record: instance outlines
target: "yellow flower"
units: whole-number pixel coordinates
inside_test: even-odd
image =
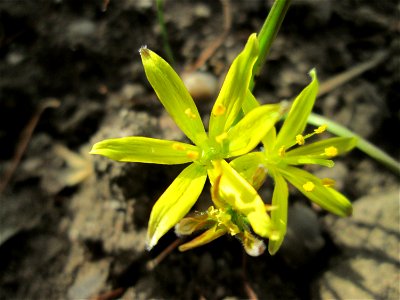
[[[264,151],[250,153],[235,159],[229,164],[251,183],[255,181],[254,176],[256,174],[253,166],[263,165],[275,181],[275,186],[272,198],[272,205],[275,209],[271,210],[271,219],[276,230],[279,234],[279,238],[270,240],[268,247],[270,253],[274,254],[280,247],[286,233],[288,201],[288,187],[287,180],[308,198],[323,208],[340,216],[346,216],[352,214],[352,205],[346,197],[333,188],[333,181],[328,179],[321,180],[310,173],[295,166],[307,164],[317,164],[331,168],[334,164],[330,158],[348,151],[356,145],[356,138],[336,137],[323,140],[305,145],[305,140],[316,134],[320,134],[326,130],[326,125],[321,126],[308,135],[302,135],[307,123],[307,119],[311,111],[318,93],[318,82],[315,70],[310,71],[312,81],[295,99],[278,135],[274,129],[270,130],[262,140]],[[252,100],[243,106],[249,112],[258,105]]]
[[[155,204],[150,215],[147,243],[148,250],[152,248],[164,234],[184,217],[189,211],[197,200],[212,169],[214,163],[219,161],[228,169],[232,169],[223,159],[239,156],[247,153],[255,148],[280,117],[282,113],[280,105],[263,105],[253,110],[236,123],[238,116],[245,98],[251,93],[248,88],[254,64],[258,58],[259,48],[256,34],[251,34],[244,49],[233,62],[229,70],[217,99],[211,112],[208,131],[206,132],[195,103],[179,77],[169,64],[155,53],[145,47],[140,49],[141,56],[147,78],[155,91],[160,101],[178,126],[194,144],[183,143],[137,136],[103,140],[94,145],[90,153],[102,155],[114,160],[125,162],[135,162],[165,164],[178,164],[191,163],[178,176]],[[234,189],[250,195],[246,209],[250,207],[254,210],[260,210],[259,198],[253,187],[244,180],[236,180]],[[249,217],[249,221],[255,232],[261,236],[268,237],[270,233],[265,226],[270,220],[267,214],[259,212],[259,218]]]

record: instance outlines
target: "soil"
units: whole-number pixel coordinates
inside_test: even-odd
[[[87,154],[92,144],[102,139],[134,135],[179,140],[185,139],[165,112],[146,79],[137,49],[144,45],[165,57],[165,50],[154,0],[38,1],[1,1],[0,5],[0,178],[2,186],[13,162],[19,163],[0,196],[0,299],[256,299],[324,299],[321,280],[344,256],[346,261],[362,252],[352,251],[337,236],[348,234],[358,236],[358,232],[335,232],[332,217],[315,207],[295,191],[291,189],[288,237],[281,251],[273,257],[266,254],[256,258],[246,256],[238,239],[223,237],[204,247],[182,253],[175,249],[154,267],[154,259],[177,239],[173,232],[168,233],[152,251],[146,251],[144,242],[149,214],[153,204],[183,167],[114,162],[107,159]],[[322,82],[383,55],[383,59],[338,87],[324,86],[326,93],[319,98],[314,110],[348,127],[398,159],[400,146],[396,133],[399,124],[400,8],[397,1],[347,0],[294,0],[255,88],[256,97],[265,104],[293,98],[310,81],[307,72],[315,67]],[[260,29],[272,2],[268,0],[228,1],[165,0],[165,20],[177,72],[193,77],[193,68],[202,52],[223,34],[225,27],[227,33],[213,55],[198,67],[208,73],[207,82],[194,84],[203,96],[196,100],[205,119],[215,96],[214,84],[219,84],[233,59],[241,50],[248,36]],[[399,176],[358,150],[338,159],[335,167],[329,170],[315,169],[316,173],[336,179],[338,188],[357,204],[364,196],[372,197],[377,202],[390,191],[397,191],[376,210],[384,209],[388,203],[398,203]],[[398,299],[400,289],[396,281],[387,283],[390,288],[365,295],[375,299]],[[400,259],[397,250],[389,262],[389,278],[400,278]],[[400,237],[398,216],[394,216],[392,236],[398,250]],[[351,277],[347,271],[341,271],[340,277],[355,288],[362,279]],[[331,285],[332,295],[347,298],[340,285]],[[378,244],[371,252],[383,257],[388,249]],[[208,196],[206,191],[195,209],[207,206]],[[271,186],[266,185],[260,193],[267,198],[271,193]],[[357,268],[370,267],[360,263]]]

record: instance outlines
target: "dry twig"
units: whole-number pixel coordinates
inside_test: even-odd
[[[222,5],[223,11],[224,22],[223,26],[223,30],[221,34],[205,49],[202,52],[194,64],[189,67],[187,71],[192,72],[196,70],[201,68],[206,62],[224,42],[231,28],[232,18],[232,14],[230,0],[220,0]]]
[[[54,98],[50,98],[43,101],[38,107],[36,111],[24,129],[21,134],[13,157],[11,162],[6,169],[0,181],[0,194],[4,191],[10,180],[12,176],[16,170],[23,155],[24,154],[32,136],[32,134],[37,125],[40,118],[45,109],[50,108],[55,108],[60,105],[60,101]]]

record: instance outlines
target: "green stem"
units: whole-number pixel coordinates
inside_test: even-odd
[[[308,119],[308,123],[316,126],[320,126],[324,124],[328,125],[327,130],[336,135],[344,137],[354,137],[358,139],[357,148],[376,160],[383,164],[391,170],[398,176],[400,176],[400,164],[393,158],[383,151],[360,136],[354,133],[348,129],[341,125],[331,120],[317,114],[311,113]]]
[[[254,76],[258,75],[267,58],[272,44],[277,34],[284,19],[291,2],[291,0],[275,0],[275,1],[258,35],[260,46],[260,54],[257,61],[254,66],[253,71],[253,76],[249,86],[251,91],[254,87]]]
[[[164,0],[156,0],[157,14],[158,22],[160,26],[163,43],[164,50],[167,58],[167,60],[170,64],[174,64],[174,59],[171,48],[170,47],[167,30],[165,25],[163,9],[164,5]]]

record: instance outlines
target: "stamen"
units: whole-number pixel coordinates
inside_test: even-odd
[[[215,137],[215,140],[218,142],[216,143],[222,144],[222,143],[228,136],[226,132],[223,133]]]
[[[188,157],[193,160],[194,160],[198,159],[199,155],[200,154],[196,151],[192,151],[190,150],[186,152],[187,157]]]
[[[219,104],[214,107],[212,112],[215,116],[219,116],[223,115],[226,111],[226,107],[221,104]]]
[[[307,192],[310,192],[314,190],[315,186],[315,184],[313,182],[309,181],[307,182],[303,185],[303,189]]]
[[[329,157],[333,157],[337,155],[338,153],[338,149],[336,147],[332,146],[331,146],[327,148],[325,148],[325,155],[327,155]]]
[[[269,204],[265,204],[264,207],[265,205],[265,210],[268,212],[278,209],[278,206]]]
[[[194,119],[196,118],[196,114],[194,114],[190,108],[187,108],[184,112],[189,118]]]
[[[299,145],[304,145],[305,141],[305,139],[303,135],[300,134],[296,136],[296,143]]]
[[[187,149],[186,148],[183,144],[179,143],[174,143],[172,146],[172,147],[174,150],[178,150],[182,151]]]
[[[323,133],[327,128],[327,125],[325,124],[322,125],[318,127],[318,128],[313,131],[317,134]]]
[[[334,187],[335,183],[335,180],[334,180],[330,178],[323,178],[321,181],[322,185],[326,187]]]
[[[278,154],[280,157],[284,157],[285,155],[285,146],[281,146],[278,151]]]

